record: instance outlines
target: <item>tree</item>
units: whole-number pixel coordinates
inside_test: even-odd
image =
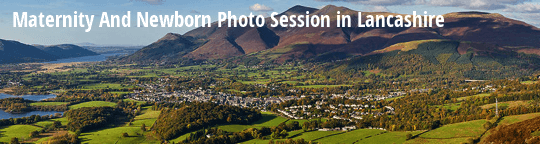
[[[75,133],[75,135],[80,136],[81,132],[81,130],[77,130]]]
[[[39,136],[39,132],[37,131],[32,131],[29,136],[31,138],[33,138]]]
[[[412,133],[411,135],[410,133],[406,135],[406,140],[408,140],[412,139]]]
[[[490,129],[492,127],[492,123],[488,121],[482,126],[486,129]]]
[[[122,137],[129,137],[128,133],[122,133]]]
[[[57,128],[58,128],[62,125],[60,121],[54,121],[52,127]]]
[[[17,137],[12,137],[14,138],[11,138],[10,144],[19,144],[19,141]]]
[[[281,138],[285,138],[289,135],[286,130],[282,130],[279,134],[279,135]]]
[[[141,130],[144,132],[147,130],[145,125],[144,122],[141,126]]]

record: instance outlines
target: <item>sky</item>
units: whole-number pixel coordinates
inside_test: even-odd
[[[219,12],[231,11],[236,16],[254,14],[267,15],[273,12],[280,13],[296,5],[301,5],[316,8],[321,8],[327,5],[343,6],[358,11],[384,11],[405,14],[412,14],[412,11],[426,11],[430,14],[440,15],[452,12],[467,11],[478,11],[502,14],[507,17],[523,21],[535,26],[540,26],[540,0],[262,0],[258,1],[253,0],[128,0],[9,0],[0,0],[0,39],[13,40],[28,44],[39,44],[43,45],[66,44],[91,43],[99,45],[148,45],[162,37],[168,32],[183,34],[196,27],[189,27],[153,28],[136,26],[136,12],[147,12],[151,15],[174,15],[176,10],[181,15],[210,15],[213,21],[217,21]],[[30,15],[38,15],[42,13],[46,15],[73,15],[75,11],[88,15],[95,15],[91,32],[85,32],[85,28],[78,27],[66,28],[29,28],[13,27],[14,12],[26,12]],[[131,11],[131,27],[116,27],[112,28],[104,27],[98,27],[102,12],[106,12],[110,15],[125,15],[127,11]]]

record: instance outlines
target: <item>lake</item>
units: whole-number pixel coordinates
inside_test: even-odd
[[[28,117],[32,115],[38,115],[42,116],[47,115],[54,115],[55,113],[59,113],[63,114],[63,112],[55,111],[34,111],[23,113],[9,113],[2,110],[0,110],[0,119],[18,118],[24,117]]]
[[[103,61],[107,60],[108,57],[113,56],[118,56],[125,55],[128,53],[109,53],[105,54],[102,54],[94,56],[88,56],[72,58],[63,59],[59,59],[55,61],[43,62],[44,63],[63,63],[80,62],[96,62]]]
[[[39,114],[40,116],[47,115],[53,115],[56,113],[62,113],[63,115],[63,112],[55,111],[34,111],[23,113],[18,113],[16,114],[5,112],[2,110],[0,110],[0,119],[18,118],[31,116],[32,115],[37,115]],[[57,96],[52,94],[48,95],[31,95],[17,96],[1,93],[0,94],[0,99],[16,97],[20,97],[29,100],[36,101],[40,101],[45,99],[54,98]]]
[[[40,101],[45,99],[54,98],[57,96],[52,94],[46,95],[29,95],[17,96],[1,93],[0,94],[0,99],[16,97],[18,97],[29,100],[36,101]]]

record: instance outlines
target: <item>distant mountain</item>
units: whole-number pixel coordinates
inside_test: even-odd
[[[0,64],[12,63],[31,62],[39,62],[55,60],[59,57],[58,56],[50,54],[37,48],[33,46],[21,43],[16,41],[6,40],[0,39]]]
[[[92,46],[95,47],[96,46],[100,46],[93,43],[85,42],[82,43],[76,43],[75,45],[82,47],[88,46]]]
[[[71,58],[78,57],[89,56],[100,55],[96,53],[78,46],[77,45],[67,44],[62,44],[60,45],[43,46],[41,45],[34,45],[35,47],[40,49],[52,55],[54,55],[61,59],[66,58]]]
[[[129,61],[148,60],[148,59],[152,60],[173,58],[181,57],[191,52],[205,42],[204,40],[198,40],[195,38],[188,36],[183,36],[179,34],[169,33],[157,41],[145,47],[131,55],[123,60]]]
[[[445,27],[420,28],[416,27],[404,28],[391,28],[387,27],[373,28],[357,28],[358,21],[357,16],[358,12],[347,8],[328,5],[321,9],[312,8],[301,6],[295,6],[280,14],[288,15],[295,14],[303,14],[309,10],[311,15],[328,15],[332,17],[331,27],[295,27],[289,28],[268,26],[272,21],[268,19],[267,26],[259,28],[251,27],[238,28],[217,27],[217,23],[213,23],[211,27],[199,27],[182,35],[176,34],[170,34],[130,56],[125,59],[132,61],[146,62],[151,61],[166,61],[172,59],[188,58],[201,60],[208,59],[222,59],[234,57],[244,57],[257,60],[261,63],[269,62],[282,63],[291,60],[326,61],[343,59],[353,57],[373,55],[374,53],[389,52],[399,50],[403,47],[396,47],[395,44],[424,40],[434,40],[443,39],[457,42],[460,49],[465,50],[471,49],[476,51],[478,47],[494,49],[484,49],[484,51],[494,51],[501,49],[511,52],[531,54],[540,54],[540,29],[523,22],[507,18],[499,14],[494,14],[479,12],[460,12],[445,14]],[[336,27],[336,11],[352,16],[352,27],[342,28]],[[363,12],[364,20],[366,15],[404,15],[395,13],[379,12]],[[165,37],[173,37],[169,35],[175,35],[175,39],[164,41]]]

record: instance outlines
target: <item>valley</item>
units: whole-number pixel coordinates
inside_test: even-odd
[[[336,27],[337,21],[329,21],[331,27],[217,27],[218,23],[212,23],[210,27],[199,27],[183,34],[169,33],[147,46],[102,46],[87,44],[79,46],[70,44],[47,46],[29,45],[14,41],[0,40],[0,85],[0,109],[11,115],[34,111],[54,114],[13,117],[0,120],[0,143],[188,143],[192,144],[213,143],[268,143],[273,144],[346,143],[535,143],[540,139],[538,122],[540,114],[540,57],[538,53],[540,28],[494,13],[472,12],[444,13],[444,27],[413,27],[409,28],[369,27]],[[326,14],[335,17],[337,12],[353,15],[352,25],[365,23],[366,17],[358,16],[359,11],[331,5],[318,9],[297,5],[279,14],[286,16],[310,12],[310,16]],[[403,16],[403,14],[384,12],[363,12],[367,14],[386,16]],[[110,57],[93,57],[116,53],[123,53]],[[83,56],[89,56],[96,60],[85,61]]]

